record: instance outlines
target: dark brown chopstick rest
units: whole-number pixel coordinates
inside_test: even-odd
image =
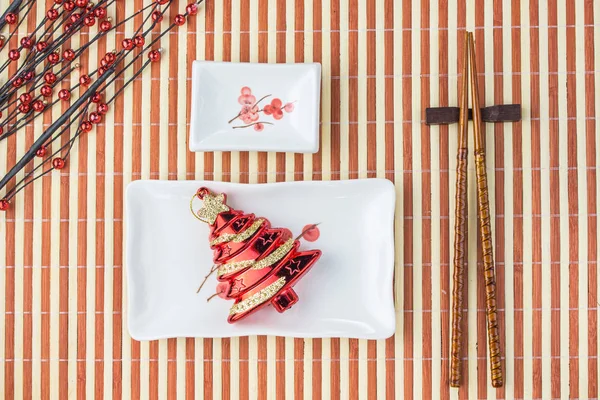
[[[521,104],[503,104],[501,105],[495,105],[481,108],[481,116],[483,122],[513,122],[521,120]],[[434,108],[426,108],[426,114],[425,123],[428,125],[436,125],[458,123],[459,119],[460,109],[459,107],[438,107]],[[468,116],[469,120],[472,120],[472,109],[469,109]]]

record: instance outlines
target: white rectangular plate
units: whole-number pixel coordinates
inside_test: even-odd
[[[134,339],[143,340],[177,337],[227,337],[263,334],[298,337],[341,337],[379,339],[390,337],[396,328],[393,296],[395,191],[392,183],[382,179],[367,180],[292,182],[253,185],[205,181],[135,181],[128,186],[126,196],[126,261],[129,300],[128,315],[129,332]],[[312,243],[302,240],[301,249],[320,249],[323,255],[312,268],[294,287],[300,299],[291,309],[280,315],[271,305],[261,309],[247,318],[233,324],[227,322],[228,310],[234,302],[216,298],[207,303],[206,298],[214,293],[217,281],[213,274],[200,293],[195,292],[212,265],[213,254],[208,244],[209,226],[195,219],[190,210],[190,199],[202,185],[214,192],[227,194],[227,205],[269,219],[273,227],[289,228],[295,236],[308,224],[319,223],[320,238]]]
[[[312,153],[317,152],[319,147],[319,123],[321,67],[319,63],[296,64],[272,64],[195,61],[192,68],[192,90],[190,132],[189,146],[191,151],[266,151]],[[281,101],[279,117],[269,111],[274,109],[272,104],[277,98]],[[252,125],[260,122],[263,125]],[[287,103],[292,104],[285,109]],[[265,96],[269,96],[260,101]]]

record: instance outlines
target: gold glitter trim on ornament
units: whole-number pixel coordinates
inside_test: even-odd
[[[218,214],[222,212],[226,212],[230,210],[228,206],[224,204],[225,198],[224,194],[214,195],[210,193],[205,195],[202,199],[203,203],[203,207],[196,213],[196,215],[210,224],[214,224]]]
[[[251,309],[269,300],[284,286],[286,282],[285,277],[281,277],[276,281],[271,284],[257,293],[246,299],[238,303],[234,304],[230,310],[229,315],[233,315],[242,313]]]
[[[224,264],[220,266],[217,272],[217,276],[220,276],[232,273],[244,268],[250,266],[254,264],[255,260],[245,260],[243,261],[242,261],[231,263]]]
[[[234,234],[224,234],[210,242],[211,246],[227,242],[231,242],[238,243],[242,242],[246,240],[254,234],[260,227],[263,223],[265,219],[257,219],[249,228],[244,231],[240,233]]]
[[[293,247],[294,243],[294,239],[290,239],[266,257],[257,262],[254,260],[247,260],[224,264],[220,266],[217,272],[217,276],[220,276],[232,273],[249,266],[256,270],[262,269],[270,266],[282,259]]]

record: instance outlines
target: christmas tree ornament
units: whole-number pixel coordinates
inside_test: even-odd
[[[229,312],[228,323],[235,323],[271,303],[280,314],[293,306],[299,298],[293,287],[308,271],[322,255],[320,250],[299,251],[300,238],[316,230],[316,224],[308,225],[298,237],[293,238],[290,229],[272,227],[268,219],[234,209],[227,205],[226,193],[216,194],[204,187],[199,189],[190,202],[190,208],[194,216],[201,221],[206,223],[210,226],[209,244],[214,253],[213,260],[214,264],[206,278],[216,271],[218,281],[217,292],[211,298],[215,296],[235,301]],[[196,198],[202,201],[202,207],[195,211],[193,202]]]

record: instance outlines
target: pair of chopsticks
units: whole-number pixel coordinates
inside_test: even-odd
[[[451,350],[450,385],[457,388],[460,384],[461,376],[461,349],[463,294],[464,278],[467,261],[466,231],[467,215],[467,164],[468,146],[467,142],[468,126],[468,74],[471,85],[477,190],[479,231],[482,245],[486,299],[486,316],[492,384],[493,387],[502,387],[503,381],[496,304],[496,284],[488,193],[485,153],[485,141],[483,137],[475,58],[473,34],[468,31],[465,35],[465,47],[462,80],[462,92],[460,102],[459,129],[459,141],[457,159],[454,260],[454,284],[452,296],[452,327]],[[467,68],[470,62],[471,68]]]

